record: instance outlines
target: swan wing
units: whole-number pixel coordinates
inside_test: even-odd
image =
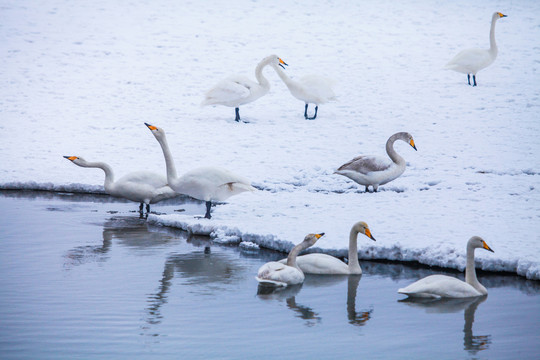
[[[128,182],[144,184],[157,188],[163,187],[163,186],[167,185],[167,178],[163,175],[147,171],[138,171],[127,174],[119,179],[116,183],[123,183]]]
[[[419,280],[404,288],[399,289],[398,292],[413,297],[449,298],[460,298],[473,297],[483,295],[467,283],[454,277],[443,275],[432,275]]]
[[[392,164],[388,159],[380,157],[374,156],[359,156],[340,166],[336,172],[342,172],[351,171],[363,174],[368,174],[372,172],[381,171],[387,170]]]
[[[332,88],[336,81],[319,75],[311,74],[302,77],[299,81],[303,88],[307,89],[311,96],[317,99],[316,103],[323,103],[337,98]]]
[[[223,104],[233,106],[250,96],[251,92],[250,89],[259,86],[257,83],[244,76],[235,75],[223,80],[216,85],[206,93],[205,98],[202,105]]]
[[[326,254],[312,253],[296,257],[298,267],[305,273],[310,274],[328,274],[330,275],[349,274],[348,265],[337,258]],[[287,259],[281,259],[278,263],[286,264]]]
[[[121,178],[113,184],[109,192],[112,195],[122,197],[132,201],[147,203],[155,203],[162,200],[176,196],[176,194],[167,184],[166,178],[164,176],[150,172],[141,171],[128,174]]]
[[[467,49],[460,52],[451,60],[446,64],[445,68],[461,72],[469,73],[473,73],[491,64],[494,60],[488,50],[476,48],[470,48],[472,49]]]
[[[256,278],[258,282],[284,286],[298,284],[302,283],[304,280],[304,274],[296,268],[282,264],[278,262],[268,262],[260,267]]]

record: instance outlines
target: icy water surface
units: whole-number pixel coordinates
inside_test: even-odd
[[[149,225],[134,212],[136,204],[116,201],[104,196],[66,195],[46,193],[0,192],[0,272],[0,351],[2,359],[120,359],[145,358],[168,359],[308,358],[317,359],[354,358],[377,359],[531,359],[540,357],[540,283],[513,276],[479,273],[480,281],[490,290],[487,298],[451,301],[407,302],[395,291],[418,278],[443,270],[362,261],[364,276],[308,276],[302,286],[271,292],[259,288],[254,277],[260,265],[283,255],[264,251],[253,252],[214,244],[207,238],[193,237],[184,232]],[[169,213],[180,210],[199,215],[205,206],[195,203],[170,203],[154,205],[153,210]],[[461,278],[461,273],[447,273]]]

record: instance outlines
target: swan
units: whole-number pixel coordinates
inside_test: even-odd
[[[301,284],[305,278],[304,274],[297,264],[296,260],[298,253],[314,245],[318,239],[324,235],[324,233],[318,234],[308,234],[301,243],[293,247],[288,256],[286,265],[275,261],[266,263],[259,268],[256,279],[260,284],[276,286],[283,286]]]
[[[201,106],[218,104],[231,107],[235,107],[236,116],[235,121],[240,122],[239,106],[245,104],[252,102],[265,95],[269,92],[270,84],[266,78],[262,74],[263,69],[268,65],[273,64],[282,66],[287,64],[283,60],[276,55],[270,55],[260,61],[255,70],[255,75],[258,82],[255,82],[245,76],[237,75],[233,75],[225,79],[218,83],[206,93],[205,98],[201,104]]]
[[[477,86],[476,77],[477,72],[493,63],[497,56],[498,51],[495,40],[495,25],[497,20],[508,16],[496,11],[492,17],[490,32],[490,48],[486,50],[477,48],[465,49],[460,52],[451,60],[446,64],[445,69],[448,69],[467,74],[468,84],[471,85],[470,76],[472,73],[473,81],[473,86]]]
[[[200,167],[189,171],[180,177],[177,176],[176,168],[169,148],[164,130],[158,127],[145,123],[161,146],[164,155],[166,166],[168,183],[171,188],[178,193],[187,195],[206,202],[206,211],[205,218],[211,219],[210,210],[213,202],[218,201],[223,201],[232,196],[247,191],[255,191],[255,188],[251,186],[250,181],[225,169],[217,167],[211,166]]]
[[[487,291],[485,287],[478,282],[476,275],[474,257],[474,249],[481,248],[494,252],[480,236],[473,236],[468,240],[466,253],[467,259],[465,274],[465,282],[454,277],[443,275],[431,275],[419,280],[404,288],[399,289],[398,293],[404,294],[413,297],[438,298],[463,298],[487,295]]]
[[[390,137],[386,143],[386,151],[392,162],[388,162],[387,158],[376,156],[367,156],[361,155],[340,166],[334,173],[345,176],[358,183],[365,186],[366,193],[370,184],[376,193],[378,186],[387,183],[399,177],[405,170],[406,166],[406,162],[401,156],[397,154],[393,147],[395,140],[401,140],[406,142],[417,150],[412,136],[406,132],[398,132]]]
[[[348,257],[349,261],[348,265],[337,258],[326,254],[314,253],[304,255],[297,257],[297,262],[298,266],[304,273],[311,274],[349,275],[350,274],[362,274],[362,270],[358,261],[357,242],[358,234],[361,233],[367,236],[371,239],[375,241],[375,239],[372,235],[368,226],[365,222],[361,221],[354,224],[351,229],[349,239],[349,244]],[[287,259],[281,259],[279,263],[286,263]]]
[[[140,203],[139,211],[143,213],[143,205],[146,204],[146,211],[150,213],[150,205],[166,199],[172,198],[178,195],[167,184],[167,180],[164,176],[148,171],[139,171],[127,174],[115,182],[112,168],[107,164],[103,162],[87,162],[84,158],[76,156],[63,156],[76,165],[81,167],[102,169],[105,173],[104,189],[110,195],[123,198]]]
[[[278,75],[288,88],[291,94],[296,98],[304,102],[305,104],[304,118],[311,121],[317,117],[318,105],[335,99],[336,97],[332,89],[334,81],[325,77],[313,74],[307,75],[301,78],[297,81],[288,77],[282,69],[273,64],[272,65]],[[307,115],[309,103],[315,104],[315,112],[313,118]],[[284,69],[284,65],[280,67]]]

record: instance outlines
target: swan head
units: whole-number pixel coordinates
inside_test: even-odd
[[[310,245],[308,246],[313,246],[316,242],[316,241],[322,237],[325,233],[321,233],[317,234],[309,234],[305,237],[303,242],[307,243]]]
[[[400,133],[396,133],[395,135],[397,138],[406,142],[417,151],[412,135],[407,132],[398,132]]]
[[[284,67],[289,65],[283,61],[279,56],[275,55],[271,55],[267,57],[261,62],[270,64],[273,66],[279,66],[284,69],[286,68]]]
[[[474,236],[470,238],[467,244],[468,247],[477,248],[482,248],[491,252],[494,252],[481,237],[477,236]]]
[[[63,157],[71,161],[75,164],[79,166],[85,166],[87,162],[86,161],[86,160],[80,157],[76,156],[65,156]]]
[[[371,232],[367,224],[368,223],[362,222],[364,221],[359,221],[353,225],[353,231],[358,232],[356,233],[361,233],[365,235],[371,239],[375,241],[377,241],[376,240],[371,233]]]
[[[145,123],[145,124],[152,133],[158,140],[161,139],[165,138],[165,131],[162,129],[156,126],[150,125],[152,124]]]

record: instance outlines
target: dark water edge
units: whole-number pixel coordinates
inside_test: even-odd
[[[137,214],[138,205],[101,195],[63,194],[40,192],[0,191],[0,234],[2,250],[0,254],[0,352],[5,359],[132,358],[329,358],[352,356],[361,358],[472,359],[540,358],[540,282],[500,273],[479,273],[479,278],[489,291],[488,297],[475,299],[419,302],[406,301],[396,290],[424,276],[439,272],[463,278],[461,273],[408,264],[362,261],[363,276],[307,276],[304,285],[277,291],[259,288],[253,276],[264,262],[281,258],[283,254],[271,251],[247,251],[235,246],[216,245],[208,237],[192,236],[180,230],[151,225]],[[198,214],[204,211],[204,204],[176,199],[170,203],[158,204],[152,210],[168,213],[176,211]]]

